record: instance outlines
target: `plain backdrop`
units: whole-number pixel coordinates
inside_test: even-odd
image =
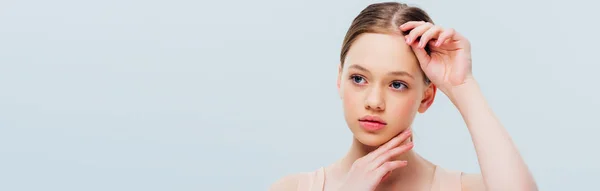
[[[321,1],[253,1],[113,0],[91,1],[61,0],[1,0],[0,5],[0,190],[12,191],[55,190],[65,191],[146,190],[265,190],[283,175],[316,170],[333,162],[347,153],[352,135],[345,123],[335,84],[339,52],[344,35],[352,20],[367,5],[378,1],[335,0]],[[538,182],[541,191],[575,190],[597,190],[597,181],[600,177],[599,98],[598,23],[598,3],[583,0],[573,1],[474,1],[403,1],[425,9],[440,26],[454,28],[472,41],[475,75],[494,110],[512,136]],[[418,116],[414,124],[417,153],[446,168],[478,173],[479,168],[470,136],[459,113],[441,92],[429,112]]]

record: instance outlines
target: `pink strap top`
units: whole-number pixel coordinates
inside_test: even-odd
[[[462,191],[461,178],[461,172],[457,171],[453,171],[447,170],[437,166],[435,171],[433,183],[431,191]],[[308,179],[305,179],[298,184],[298,191],[323,191],[324,188],[325,178],[324,168],[322,167],[317,170],[313,172],[307,174]]]

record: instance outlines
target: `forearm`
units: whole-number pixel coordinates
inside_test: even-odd
[[[476,81],[472,80],[454,89],[449,97],[459,110],[470,132],[478,158],[483,179],[488,190],[502,190],[521,191],[537,190],[535,182],[524,161],[520,155],[509,134],[494,114],[485,99]]]

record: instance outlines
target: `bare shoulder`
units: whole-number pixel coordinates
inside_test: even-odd
[[[296,173],[298,174],[293,174],[285,176],[274,182],[269,189],[269,191],[296,191],[298,188],[298,183],[302,181],[307,178],[306,174],[304,173]]]
[[[486,189],[483,178],[481,174],[469,173],[463,173],[461,178],[462,190],[463,191],[485,191]]]

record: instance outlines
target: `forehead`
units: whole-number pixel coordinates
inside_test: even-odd
[[[344,69],[354,64],[358,64],[372,72],[388,72],[392,70],[399,70],[408,72],[415,76],[420,70],[418,62],[410,46],[405,43],[404,36],[399,34],[363,33],[353,43],[346,56],[344,67]]]

